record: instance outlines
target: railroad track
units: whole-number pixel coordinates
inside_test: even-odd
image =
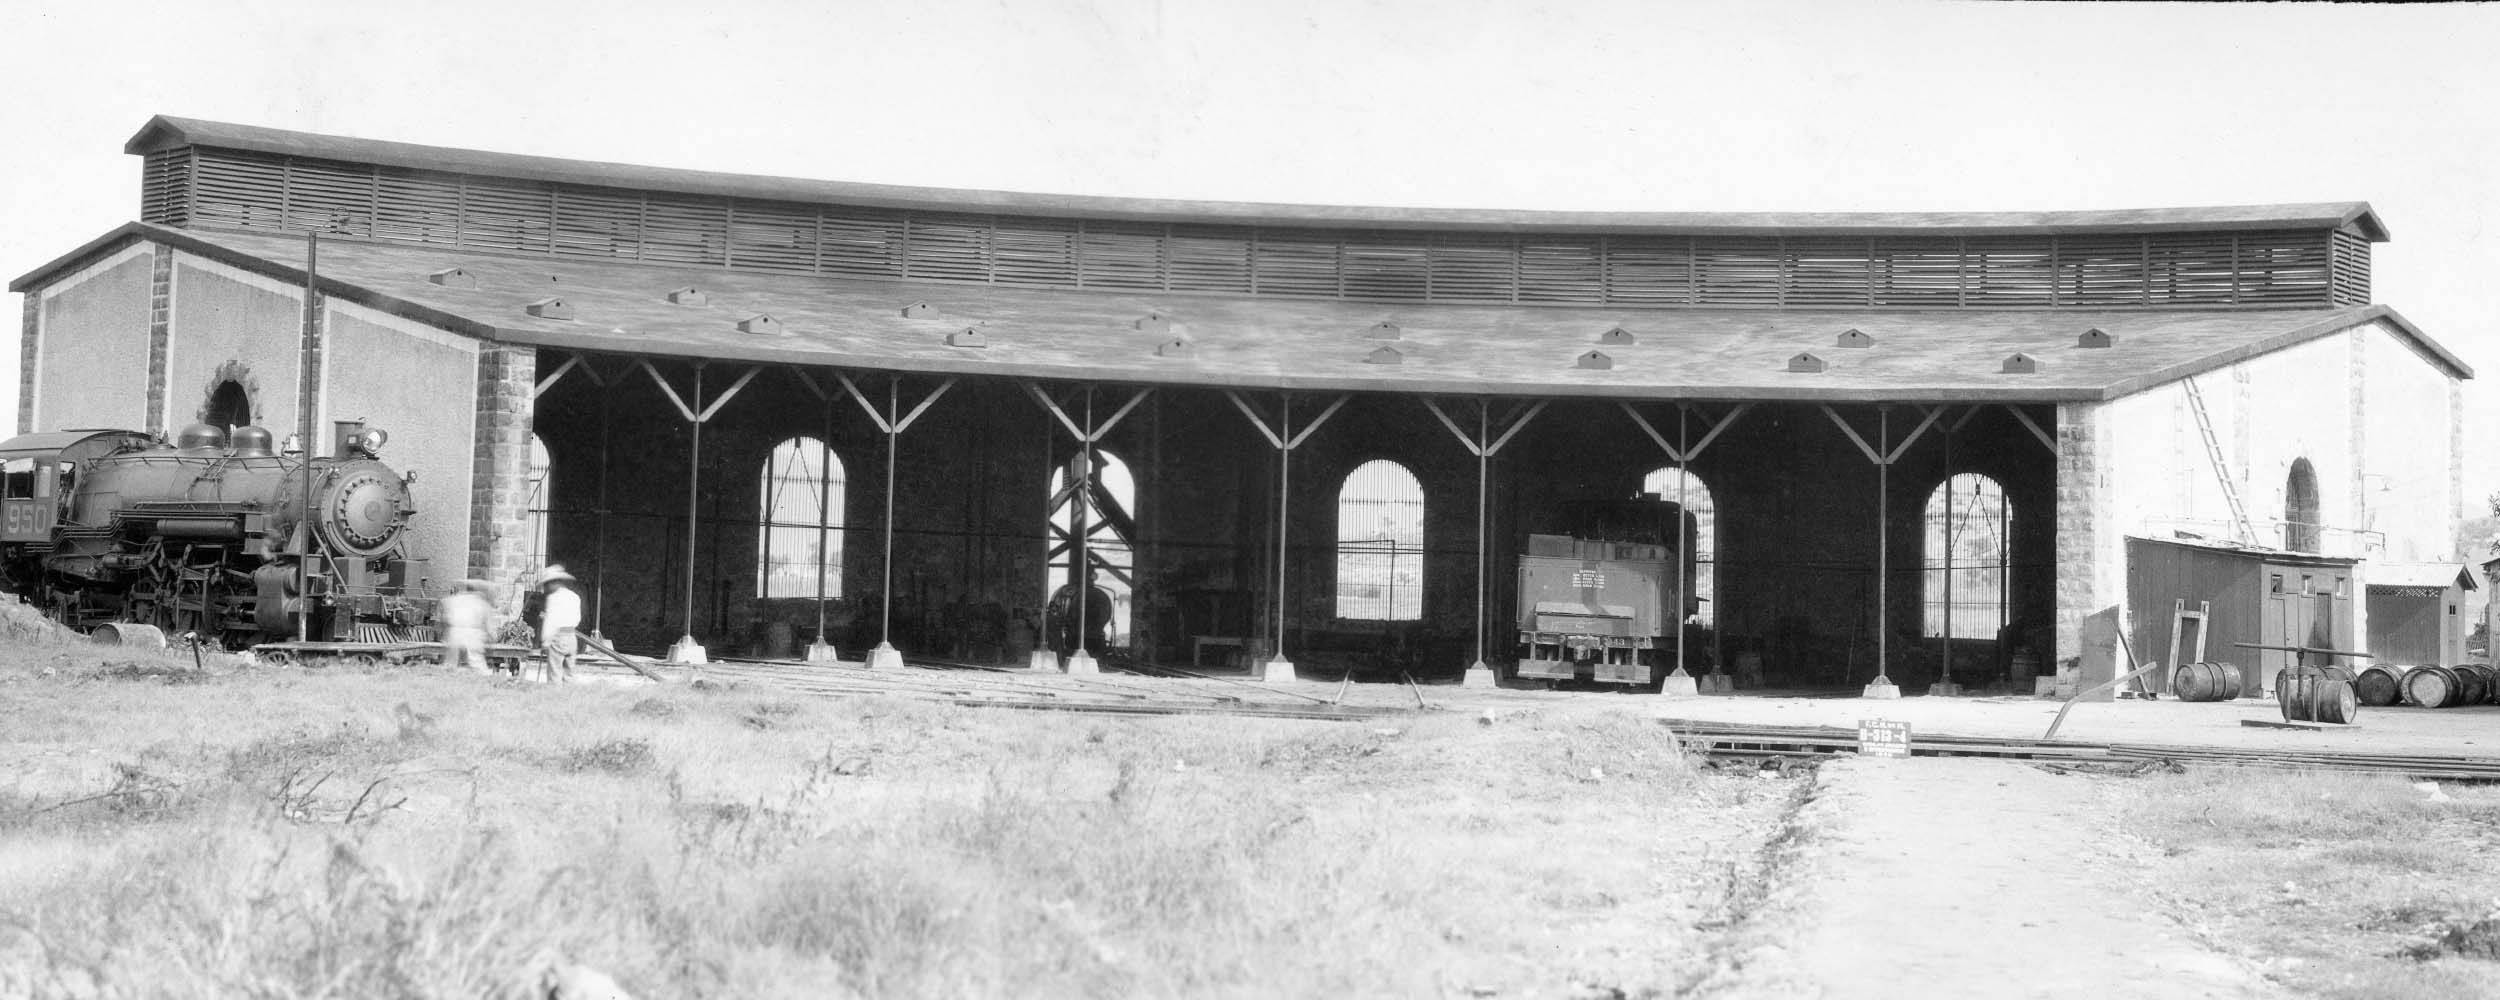
[[[2183,765],[2236,766],[2388,773],[2429,780],[2500,781],[2500,758],[2450,755],[2234,748],[1918,734],[1912,738],[1910,752],[1915,756],[1971,756],[2019,759],[2118,762],[2167,761]],[[1806,756],[1857,752],[1856,731],[1837,727],[1789,727],[1750,725],[1683,719],[1663,719],[1663,723],[1685,743],[1708,754],[1739,756]]]

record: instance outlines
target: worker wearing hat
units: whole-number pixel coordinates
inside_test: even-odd
[[[581,620],[581,601],[575,589],[576,579],[559,564],[550,564],[540,575],[538,583],[546,595],[540,622],[540,643],[547,657],[548,680],[570,682],[579,645],[577,629]]]

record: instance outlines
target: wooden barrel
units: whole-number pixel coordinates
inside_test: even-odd
[[[2457,703],[2461,705],[2478,705],[2487,703],[2492,699],[2495,678],[2492,669],[2485,664],[2468,664],[2450,665],[2451,672],[2457,674],[2462,692]]]
[[[2241,674],[2236,664],[2217,662],[2192,662],[2179,665],[2174,671],[2170,680],[2171,691],[2180,700],[2192,702],[2226,701],[2240,697],[2242,691]]]
[[[2461,704],[2462,689],[2454,672],[2444,667],[2432,665],[2414,667],[2405,672],[2401,681],[2406,700],[2415,705],[2427,708],[2443,708]]]
[[[2403,698],[2399,676],[2396,669],[2383,665],[2377,665],[2359,672],[2354,681],[2355,693],[2360,704],[2375,707],[2382,707],[2398,704]]]
[[[2285,721],[2348,724],[2357,717],[2358,701],[2353,689],[2351,671],[2341,667],[2298,666],[2284,670],[2278,677],[2276,691],[2279,705]]]

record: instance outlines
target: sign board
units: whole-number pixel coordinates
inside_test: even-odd
[[[1861,719],[1858,724],[1858,751],[1862,756],[1905,757],[1910,755],[1910,724],[1904,721],[1873,719]]]

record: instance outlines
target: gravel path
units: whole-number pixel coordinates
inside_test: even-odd
[[[1834,1000],[1967,997],[2175,1000],[2275,996],[2258,973],[2237,960],[2202,948],[2153,904],[2147,867],[2133,862],[2141,848],[2110,821],[2112,791],[2096,778],[2054,775],[2021,762],[1962,758],[1879,759],[1843,756],[1822,765],[1820,792],[1797,816],[1802,829],[1788,882],[1796,891],[1781,902],[1792,939],[1752,955],[1748,994],[1820,996]]]

